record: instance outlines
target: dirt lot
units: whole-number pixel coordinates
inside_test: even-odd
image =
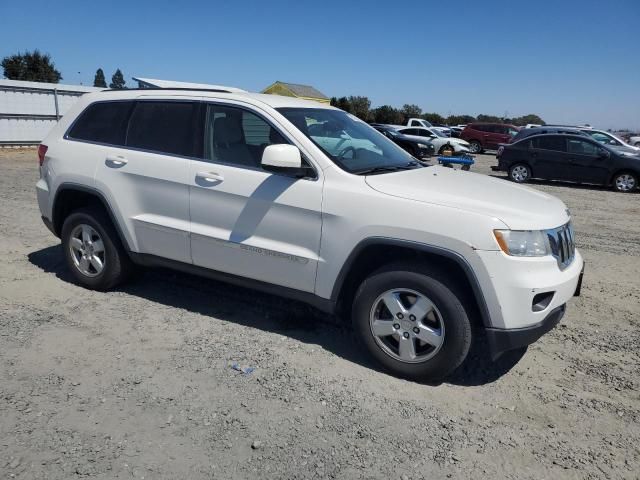
[[[110,293],[89,292],[72,284],[64,268],[59,243],[41,223],[34,192],[38,166],[34,150],[0,152],[0,478],[65,479],[88,476],[103,478],[223,478],[366,478],[387,479],[480,478],[640,478],[640,195],[622,195],[604,189],[545,183],[533,186],[562,198],[573,212],[578,244],[588,264],[582,296],[572,301],[562,325],[531,347],[515,366],[504,362],[434,387],[400,380],[379,371],[356,349],[348,331],[326,323],[299,304],[181,274],[149,270],[136,281]],[[493,156],[480,156],[474,170],[489,174]],[[256,369],[248,376],[229,367],[233,361]]]

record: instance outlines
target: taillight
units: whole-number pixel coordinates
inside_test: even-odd
[[[49,147],[43,144],[39,144],[38,151],[39,165],[42,166],[45,158],[45,155]]]

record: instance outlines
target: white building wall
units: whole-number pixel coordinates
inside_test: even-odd
[[[62,117],[65,113],[77,100],[80,96],[90,92],[102,90],[100,88],[72,85],[6,80],[0,80],[0,144],[10,144],[39,143],[57,122],[57,116]],[[56,112],[56,96],[58,107]]]

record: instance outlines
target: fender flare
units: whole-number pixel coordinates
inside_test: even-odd
[[[124,234],[116,217],[109,201],[102,192],[95,188],[80,184],[69,182],[63,182],[58,187],[55,193],[52,208],[52,222],[55,228],[56,206],[60,194],[66,191],[77,191],[91,195],[97,198],[107,213],[117,233],[122,244],[128,252],[132,251],[125,235]],[[58,225],[55,229],[55,234],[59,237],[62,225]]]
[[[383,237],[369,237],[358,243],[350,253],[335,280],[331,295],[331,302],[337,303],[345,281],[353,265],[360,254],[366,248],[373,245],[395,246],[406,248],[442,257],[446,259],[454,261],[463,271],[467,280],[472,287],[473,295],[478,305],[482,322],[485,327],[492,327],[491,318],[484,294],[482,290],[477,276],[469,262],[459,253],[446,248],[408,240]]]

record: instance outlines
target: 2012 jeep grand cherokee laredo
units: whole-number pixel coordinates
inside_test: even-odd
[[[99,92],[82,97],[39,146],[40,173],[36,194],[45,224],[61,239],[67,264],[79,284],[90,289],[106,290],[125,280],[135,264],[172,267],[299,299],[353,322],[355,332],[370,354],[392,373],[409,378],[435,380],[447,376],[466,359],[471,343],[484,335],[492,354],[527,346],[559,322],[569,299],[579,291],[583,261],[575,247],[569,212],[561,200],[534,190],[477,174],[435,166],[425,166],[368,125],[341,110],[313,102],[222,87],[210,90],[139,90]]]

